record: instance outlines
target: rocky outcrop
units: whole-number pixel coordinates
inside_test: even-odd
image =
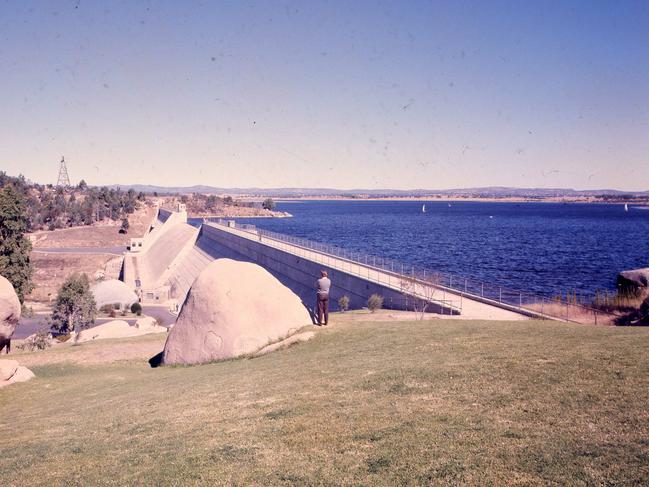
[[[270,344],[284,339],[293,334],[302,327],[311,323],[310,316],[299,297],[263,268],[255,264],[227,259],[219,259],[208,265],[201,273],[192,286],[174,327],[170,332],[163,352],[162,364],[195,364],[253,354]]]
[[[643,294],[649,292],[649,268],[643,268],[639,269],[629,270],[620,272],[617,277],[617,285],[619,290],[624,293]]]
[[[76,335],[74,339],[75,343],[80,343],[103,339],[116,338],[125,338],[139,336],[152,333],[167,333],[167,328],[158,326],[153,318],[146,317],[138,320],[134,326],[130,326],[128,322],[121,320],[115,320],[83,330]]]
[[[17,295],[11,283],[5,278],[0,275],[0,352],[5,347],[8,354],[10,347],[10,341],[21,315],[21,306]]]
[[[14,360],[0,360],[0,388],[17,382],[25,382],[36,376],[30,370],[23,366],[20,366],[18,362]]]

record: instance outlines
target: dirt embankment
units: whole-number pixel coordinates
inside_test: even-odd
[[[86,273],[90,280],[94,282],[96,271],[102,271],[110,260],[116,258],[116,255],[102,254],[44,253],[32,252],[30,257],[34,267],[33,281],[35,288],[29,296],[29,301],[43,302],[48,303],[55,299],[59,288],[68,276],[74,273]]]
[[[154,207],[145,206],[128,217],[130,226],[127,234],[120,234],[121,221],[111,221],[107,223],[100,223],[90,226],[75,227],[50,231],[38,231],[29,235],[32,240],[34,249],[43,248],[101,247],[126,246],[131,237],[140,237],[146,232],[156,212]]]

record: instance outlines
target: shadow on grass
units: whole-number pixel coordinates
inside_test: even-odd
[[[149,359],[148,362],[151,367],[152,368],[156,368],[161,366],[162,365],[163,351],[160,352]]]

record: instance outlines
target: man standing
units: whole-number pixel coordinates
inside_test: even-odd
[[[320,325],[324,324],[325,327],[328,323],[329,292],[331,284],[327,271],[321,269],[321,278],[316,281],[317,297],[317,310],[318,324]],[[324,323],[323,322],[323,316],[324,318]]]

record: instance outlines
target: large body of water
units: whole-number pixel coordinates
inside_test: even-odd
[[[426,212],[422,213],[422,202],[380,201],[298,201],[278,203],[277,209],[290,212],[295,217],[282,219],[241,219],[260,228],[388,258],[428,269],[480,280],[514,289],[550,296],[568,291],[586,295],[599,290],[615,291],[615,277],[622,270],[649,266],[649,210],[631,206],[627,213],[622,205],[590,204],[452,202],[426,201]]]

